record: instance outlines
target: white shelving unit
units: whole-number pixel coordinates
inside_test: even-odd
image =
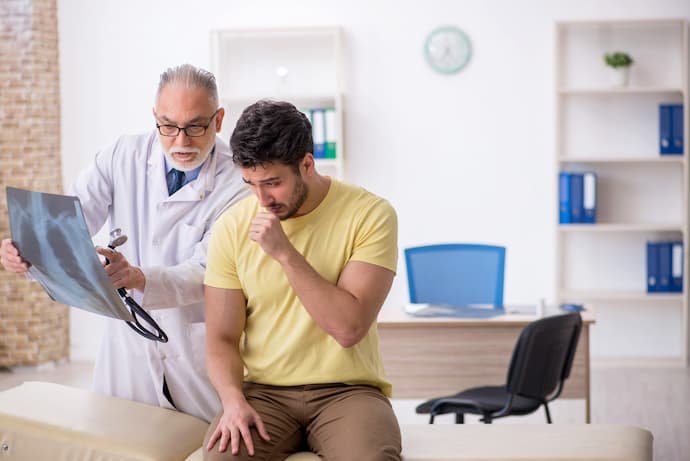
[[[226,109],[222,138],[228,140],[243,109],[258,100],[268,98],[290,102],[299,108],[334,108],[336,115],[336,154],[334,159],[317,159],[317,168],[321,173],[341,179],[345,176],[343,133],[343,82],[341,40],[340,28],[324,28],[250,29],[219,30],[211,32],[212,68],[218,83],[221,103]]]
[[[619,362],[687,365],[688,353],[688,159],[688,24],[683,19],[562,22],[556,24],[556,165],[558,171],[594,171],[597,176],[597,224],[557,224],[557,302],[585,303],[595,309],[597,322],[591,333],[592,356],[596,360],[610,360]],[[646,289],[646,241],[682,239],[684,246],[684,292],[647,294]],[[659,151],[659,106],[663,103],[683,103],[685,152],[683,156],[660,156]],[[625,51],[633,57],[629,86],[612,87],[603,58],[604,52]]]

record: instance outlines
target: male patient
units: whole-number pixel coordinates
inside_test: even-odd
[[[315,170],[311,124],[291,103],[260,101],[244,109],[231,138],[232,157],[254,194],[225,212],[213,228],[208,257],[205,284],[207,319],[207,363],[210,377],[224,407],[207,432],[204,455],[207,460],[283,459],[293,452],[308,449],[328,460],[400,460],[401,444],[399,427],[388,398],[392,387],[384,378],[375,320],[391,286],[397,263],[397,216],[388,202],[365,190],[322,176]]]

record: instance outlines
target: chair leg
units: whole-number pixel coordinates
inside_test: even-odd
[[[549,404],[545,402],[544,405],[546,415],[546,419],[548,424],[552,424],[551,416],[550,413],[548,405]]]
[[[462,413],[455,413],[455,424],[464,424],[464,414]]]

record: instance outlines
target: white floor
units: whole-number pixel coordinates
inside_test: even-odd
[[[690,368],[628,368],[594,367],[592,371],[592,423],[604,423],[633,425],[649,429],[654,437],[654,461],[671,461],[690,460]],[[47,381],[85,388],[90,388],[92,362],[69,362],[60,364],[49,364],[38,367],[22,367],[11,369],[0,369],[0,391],[15,386],[25,381]],[[552,418],[556,424],[583,422],[584,402],[575,400],[558,400],[552,404]],[[415,414],[414,409],[421,400],[409,400],[393,399],[393,407],[401,424],[427,423],[427,416]],[[542,424],[546,420],[542,411],[535,414],[522,417],[503,418],[496,423],[523,424]],[[453,423],[453,417],[448,415],[437,418],[437,422],[443,424]],[[477,423],[476,418],[467,416],[467,423]]]

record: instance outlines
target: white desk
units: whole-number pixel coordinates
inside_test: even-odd
[[[453,394],[470,387],[485,385],[505,385],[509,363],[516,341],[523,328],[538,317],[533,314],[507,314],[485,319],[446,317],[423,318],[409,316],[400,309],[382,309],[378,318],[378,329],[386,376],[393,385],[393,397],[425,399]],[[585,399],[585,422],[590,423],[590,379],[589,326],[595,322],[594,313],[589,309],[581,313],[583,325],[571,374],[565,385],[561,398]]]

